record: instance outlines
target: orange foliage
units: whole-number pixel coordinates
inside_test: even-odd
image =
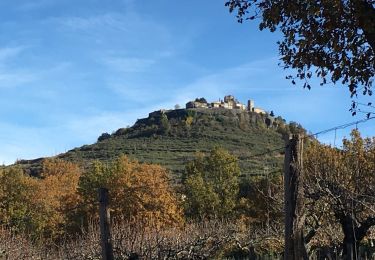
[[[41,210],[44,211],[44,224],[49,233],[53,237],[62,234],[70,224],[71,218],[74,214],[80,200],[79,195],[77,192],[79,178],[81,174],[81,170],[76,164],[58,159],[46,159],[43,163],[42,179],[38,181],[37,189],[34,194],[34,201],[41,206]]]
[[[177,200],[169,184],[168,174],[166,170],[158,165],[142,164],[136,161],[130,161],[126,156],[122,156],[110,165],[103,165],[102,163],[96,162],[91,171],[84,174],[80,181],[80,189],[84,202],[88,207],[87,211],[94,215],[96,205],[97,189],[100,187],[105,187],[109,189],[111,215],[115,218],[123,218],[130,221],[140,221],[151,225],[158,226],[171,225],[182,222],[182,212],[178,205]]]

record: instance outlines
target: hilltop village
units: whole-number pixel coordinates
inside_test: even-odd
[[[187,102],[184,109],[180,109],[178,105],[176,105],[175,110],[162,109],[149,113],[148,118],[138,119],[135,125],[139,125],[143,124],[147,125],[150,118],[159,118],[166,114],[169,117],[179,117],[185,110],[201,110],[202,112],[211,110],[217,112],[226,110],[230,110],[235,113],[246,112],[257,114],[262,118],[267,127],[273,127],[275,120],[273,111],[267,113],[264,109],[254,106],[255,102],[252,100],[248,100],[246,105],[240,102],[232,95],[226,95],[223,100],[219,99],[219,101],[207,102],[206,98],[196,98],[195,100]]]
[[[197,98],[193,101],[188,101],[190,102],[186,103],[186,109],[193,108],[206,108],[210,109],[214,108],[235,109],[244,110],[257,113],[263,114],[267,114],[266,111],[260,108],[257,108],[253,105],[255,104],[253,100],[248,100],[247,105],[243,104],[237,100],[234,96],[230,95],[224,96],[224,100],[221,100],[208,103],[205,98]]]
[[[196,98],[195,100],[187,102],[185,106],[186,109],[209,109],[216,110],[225,109],[239,111],[245,111],[265,115],[273,121],[273,111],[269,114],[263,109],[255,106],[254,100],[248,100],[246,105],[240,102],[232,95],[226,95],[223,100],[219,99],[218,101],[209,102],[204,98]],[[174,110],[161,109],[156,111],[149,113],[149,117],[158,117],[164,114],[170,112]],[[137,121],[143,121],[141,119]],[[175,109],[179,110],[178,108]]]

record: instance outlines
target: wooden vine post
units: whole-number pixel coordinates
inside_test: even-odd
[[[284,260],[295,260],[308,259],[307,252],[306,253],[303,228],[304,230],[305,216],[304,193],[304,188],[303,153],[303,138],[299,135],[294,135],[286,140],[286,147],[284,165],[284,200],[285,222],[285,241]]]
[[[105,260],[112,260],[114,259],[111,239],[110,226],[110,215],[108,207],[108,189],[104,188],[99,188],[98,192],[99,194],[99,206],[100,228],[100,235],[101,241],[102,255],[102,259]]]

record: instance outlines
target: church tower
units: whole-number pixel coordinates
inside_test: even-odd
[[[248,111],[253,112],[254,110],[254,101],[252,100],[248,100],[248,104],[247,109]]]

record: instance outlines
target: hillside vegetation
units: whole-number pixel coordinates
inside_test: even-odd
[[[267,152],[284,145],[282,135],[291,131],[297,131],[302,128],[294,123],[287,125],[281,117],[275,118],[266,115],[235,109],[180,109],[168,111],[157,111],[150,113],[148,118],[140,119],[131,127],[119,129],[111,134],[103,133],[95,144],[79,147],[57,156],[58,158],[74,162],[87,166],[95,160],[110,161],[121,155],[126,155],[141,162],[154,163],[159,164],[171,170],[177,177],[184,171],[184,165],[194,157],[197,152],[207,152],[216,147],[223,147],[239,158],[240,166],[242,175],[255,175],[262,174],[272,169],[281,169],[283,149],[272,153]],[[39,175],[42,158],[34,160],[19,160],[18,164],[29,170],[32,175]],[[267,154],[260,156],[254,156],[261,153]]]

